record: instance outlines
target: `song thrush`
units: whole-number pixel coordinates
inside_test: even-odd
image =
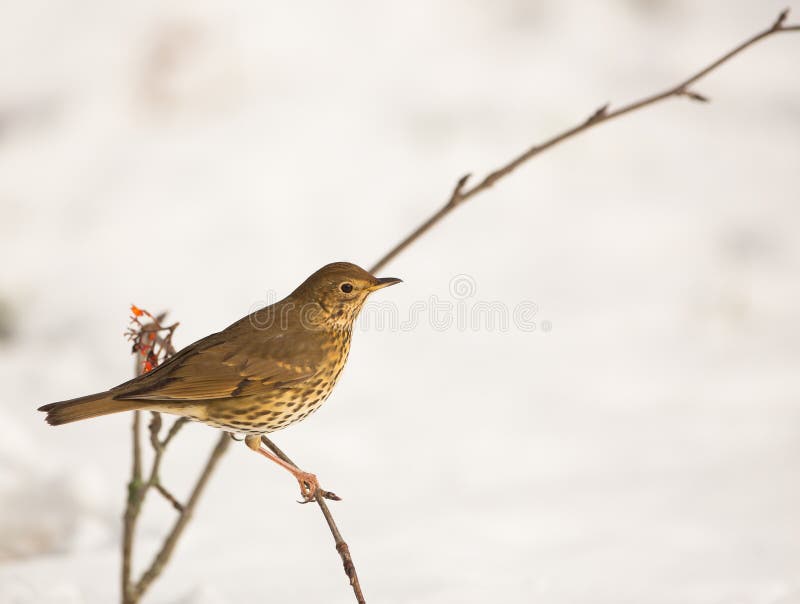
[[[151,371],[104,392],[42,406],[48,424],[57,425],[128,410],[148,410],[183,416],[234,433],[243,433],[248,446],[290,471],[299,482],[302,496],[307,501],[314,497],[319,485],[315,476],[285,462],[261,446],[260,436],[302,420],[318,408],[330,394],[345,364],[349,351],[353,324],[367,297],[372,291],[401,282],[395,278],[377,278],[354,264],[341,262],[327,265],[315,272],[285,299],[248,315],[221,331],[191,344]]]

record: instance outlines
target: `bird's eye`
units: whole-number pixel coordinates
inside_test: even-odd
[[[349,293],[353,291],[353,286],[351,283],[345,282],[340,285],[340,289],[345,293]]]

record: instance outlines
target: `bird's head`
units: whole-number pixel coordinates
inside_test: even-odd
[[[376,290],[402,282],[397,278],[377,278],[355,264],[344,262],[336,262],[323,267],[307,278],[291,295],[293,302],[300,307],[302,314],[313,324],[322,324],[339,328],[351,326],[369,295]]]

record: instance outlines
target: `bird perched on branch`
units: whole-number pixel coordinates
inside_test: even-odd
[[[397,278],[377,278],[354,264],[340,262],[327,265],[315,272],[286,298],[239,320],[220,332],[206,337],[188,346],[152,370],[107,391],[40,407],[50,424],[58,425],[129,410],[155,411],[186,417],[234,433],[244,433],[247,445],[291,472],[299,482],[302,496],[306,502],[314,498],[319,485],[315,476],[284,461],[261,446],[261,436],[300,421],[318,408],[330,394],[340,375],[348,355],[354,322],[370,292],[401,282]]]

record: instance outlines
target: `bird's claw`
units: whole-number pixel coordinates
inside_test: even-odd
[[[335,501],[340,501],[343,499],[337,495],[333,492],[322,490],[320,489],[317,493],[323,498],[328,500]],[[302,501],[297,502],[301,504],[306,504],[312,501],[316,501],[316,495],[314,498]]]
[[[310,473],[301,471],[297,473],[296,477],[300,486],[300,493],[303,500],[298,503],[307,503],[315,499],[318,490],[321,490],[317,479],[315,475]]]
[[[307,472],[301,472],[297,475],[297,479],[300,486],[302,501],[297,502],[301,504],[305,504],[315,500],[318,495],[325,499],[336,501],[341,501],[340,497],[334,493],[321,488],[315,475]]]

